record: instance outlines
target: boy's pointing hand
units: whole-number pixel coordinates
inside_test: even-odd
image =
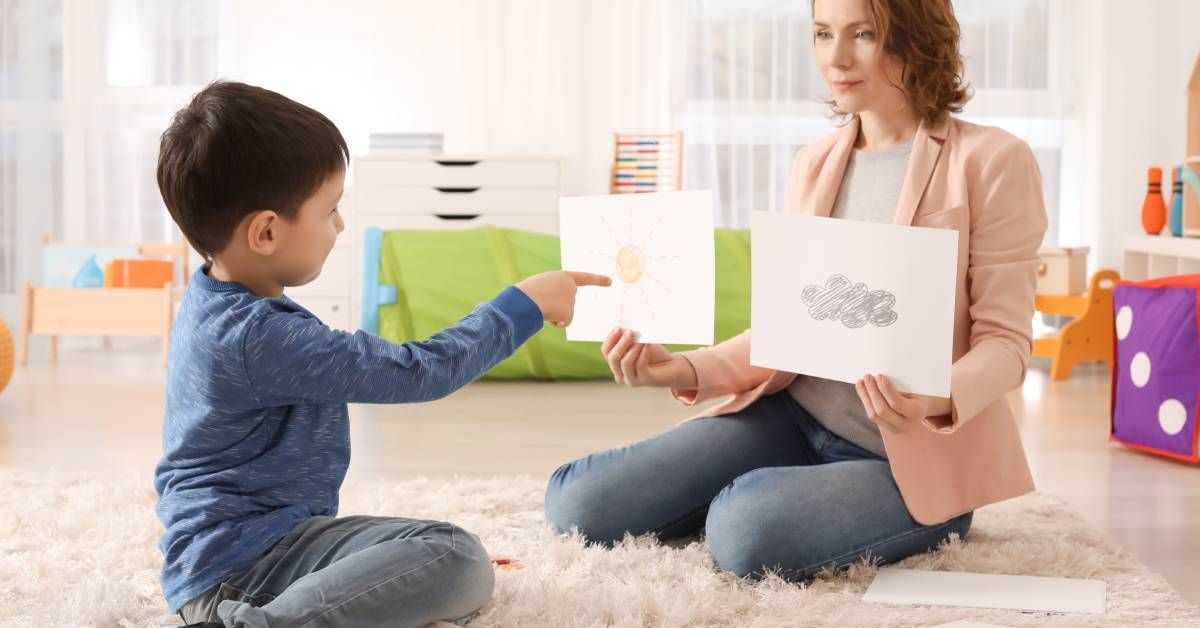
[[[544,320],[560,328],[568,326],[573,319],[576,294],[579,287],[590,286],[608,287],[613,282],[608,276],[576,271],[551,271],[530,277],[516,284],[516,287],[530,297],[542,312]]]

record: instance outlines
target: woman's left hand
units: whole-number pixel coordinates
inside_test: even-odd
[[[905,433],[914,425],[927,417],[949,413],[949,399],[936,398],[899,392],[887,377],[882,375],[866,375],[856,383],[855,388],[868,417],[879,426],[897,434]]]

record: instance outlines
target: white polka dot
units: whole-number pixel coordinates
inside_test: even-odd
[[[1158,417],[1160,425],[1164,432],[1170,435],[1177,435],[1183,428],[1187,419],[1185,406],[1178,400],[1170,399],[1161,404],[1158,413]]]
[[[1132,360],[1130,366],[1130,374],[1133,382],[1138,388],[1142,388],[1148,383],[1151,373],[1151,363],[1148,355],[1144,352],[1139,352]]]
[[[1129,334],[1133,320],[1133,312],[1131,307],[1127,305],[1120,308],[1116,317],[1116,332],[1119,340],[1124,340]]]

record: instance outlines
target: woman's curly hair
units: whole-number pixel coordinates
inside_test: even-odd
[[[960,113],[972,94],[963,80],[964,61],[959,49],[960,28],[950,0],[864,0],[869,14],[875,25],[877,39],[883,43],[885,53],[895,58],[902,66],[901,85],[896,86],[904,91],[910,104],[925,122],[939,123],[951,112]],[[846,116],[831,99],[828,103],[835,115]]]

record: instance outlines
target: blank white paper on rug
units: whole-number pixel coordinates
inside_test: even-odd
[[[560,226],[562,269],[604,274],[613,278],[613,287],[581,290],[578,295],[573,323],[565,329],[569,341],[601,341],[615,327],[638,331],[641,342],[709,345],[713,343],[714,325],[715,264],[712,193],[708,191],[677,192],[560,198]]]
[[[752,212],[752,335],[751,361],[754,365],[851,383],[868,374],[885,374],[903,392],[949,397],[956,280],[958,231],[853,221],[779,212]]]
[[[867,602],[915,605],[928,605],[1002,609],[1041,612],[1104,614],[1106,606],[1106,582],[1098,580],[1060,578],[881,568],[862,599]]]

